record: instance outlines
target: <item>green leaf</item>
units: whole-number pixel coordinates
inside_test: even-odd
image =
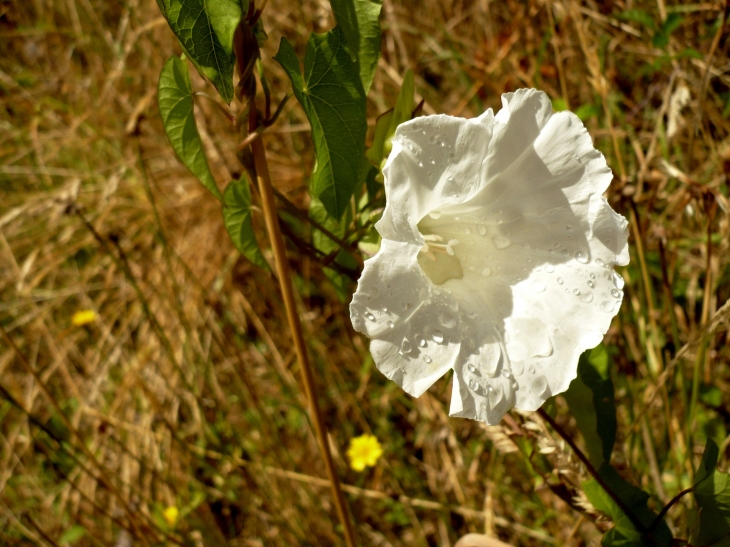
[[[347,208],[342,218],[338,221],[329,215],[320,200],[312,198],[309,211],[310,217],[340,239],[344,239],[352,217],[351,209]],[[324,272],[333,284],[341,301],[346,302],[351,296],[350,286],[351,282],[350,278],[330,268],[325,268]],[[335,251],[340,247],[337,243],[313,226],[312,240],[315,247],[327,255]],[[335,259],[336,263],[348,269],[357,270],[359,266],[349,252],[342,250],[337,253]]]
[[[661,521],[651,535],[648,531],[657,515],[647,505],[650,496],[642,490],[633,486],[620,477],[617,471],[606,462],[598,470],[599,475],[610,490],[620,499],[623,504],[634,517],[642,525],[646,532],[639,530],[622,508],[603,488],[595,479],[591,479],[581,484],[588,499],[594,507],[610,517],[614,523],[614,528],[605,535],[602,541],[604,547],[612,546],[633,547],[669,547],[672,539],[671,533],[665,522]]]
[[[345,37],[342,28],[338,26],[323,35],[311,33],[304,61],[304,75],[300,72],[299,61],[290,43],[282,37],[279,51],[275,57],[290,77],[295,95],[304,109],[311,126],[317,163],[311,181],[311,194],[321,200],[327,212],[336,219],[342,216],[358,183],[367,127],[365,94],[357,70],[346,49]]]
[[[241,19],[242,9],[247,10],[248,0],[157,0],[160,10],[178,39],[184,52],[191,60],[202,76],[210,80],[227,103],[233,99],[233,74],[235,63],[235,55],[233,51],[233,35],[236,27]]]
[[[683,21],[683,17],[677,13],[669,13],[666,19],[662,25],[662,30],[665,34],[669,35],[680,27]]]
[[[602,344],[592,350],[583,353],[579,359],[578,376],[570,385],[564,396],[574,417],[586,443],[591,463],[598,469],[604,462],[609,462],[615,440],[617,427],[613,385],[610,375],[608,353]]]
[[[80,525],[73,525],[60,536],[59,541],[60,545],[67,544],[73,544],[87,534],[87,529]]]
[[[585,121],[591,118],[600,116],[602,110],[597,106],[593,104],[583,104],[576,109],[575,113],[581,121]]]
[[[395,107],[380,115],[376,121],[375,132],[372,145],[366,152],[366,157],[381,170],[392,149],[392,139],[398,126],[406,121],[410,120],[413,114],[415,89],[413,72],[409,69],[405,73],[402,85],[397,98]]]
[[[251,215],[251,195],[249,185],[243,176],[240,181],[231,181],[223,193],[223,214],[224,224],[235,246],[247,259],[261,268],[268,269],[268,265],[261,252],[255,237]]]
[[[636,9],[626,10],[618,15],[618,19],[637,23],[646,27],[652,30],[656,30],[656,24],[654,20],[647,12]]]
[[[730,474],[718,472],[716,468],[719,452],[717,445],[712,439],[708,439],[697,475],[697,482],[694,490],[694,494],[698,509],[698,515],[690,539],[692,545],[698,547],[727,545],[730,538]]]
[[[379,18],[382,6],[382,0],[331,0],[330,2],[337,24],[342,28],[354,61],[356,65],[364,91],[367,95],[373,79],[380,55],[381,47],[381,30],[379,22]]]
[[[161,71],[158,89],[159,110],[165,130],[174,150],[185,165],[218,199],[223,198],[213,178],[204,153],[203,146],[194,117],[192,89],[187,64],[178,57],[173,56],[168,59]]]

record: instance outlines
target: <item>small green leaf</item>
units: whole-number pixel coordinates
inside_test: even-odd
[[[564,396],[575,419],[586,443],[591,463],[597,468],[605,462],[609,462],[615,440],[617,427],[613,385],[610,375],[608,354],[603,344],[582,354],[579,361],[577,378],[572,382]]]
[[[404,75],[403,82],[397,98],[395,107],[380,115],[376,121],[375,132],[372,145],[366,152],[366,157],[381,170],[392,149],[392,139],[398,126],[411,119],[414,107],[414,97],[415,89],[413,72],[409,69]]]
[[[247,259],[261,268],[268,269],[268,264],[262,254],[255,237],[251,216],[251,195],[249,186],[244,177],[238,181],[231,181],[223,193],[223,214],[224,224],[235,246]]]
[[[361,83],[366,94],[369,90],[377,67],[381,49],[381,30],[379,22],[379,18],[382,6],[382,0],[331,0],[330,3],[337,23],[343,30],[346,40],[360,76]]]
[[[683,21],[683,17],[679,13],[673,12],[674,13],[669,13],[666,19],[662,25],[662,31],[668,35],[678,29],[681,25]]]
[[[197,127],[194,115],[192,89],[187,64],[178,57],[173,56],[168,59],[161,71],[158,89],[159,110],[166,133],[177,155],[186,166],[217,198],[223,199],[212,175],[204,153],[203,146]]]
[[[338,221],[328,214],[320,200],[312,198],[309,211],[310,217],[340,239],[344,239],[352,218],[351,209],[347,208],[342,218]],[[333,284],[341,301],[346,302],[351,296],[350,286],[351,282],[350,278],[330,268],[325,268],[324,272]],[[338,243],[334,241],[319,230],[313,227],[312,240],[315,247],[327,255],[336,251],[339,247]],[[336,263],[348,269],[357,270],[359,266],[349,252],[342,250],[337,253],[335,259]]]
[[[618,16],[619,19],[626,21],[634,22],[644,26],[652,30],[656,30],[656,24],[654,20],[647,12],[636,9],[622,11]]]
[[[160,10],[178,39],[184,51],[203,77],[210,80],[227,103],[233,99],[233,74],[235,63],[235,55],[233,51],[233,35],[236,27],[241,19],[242,9],[247,10],[248,0],[157,0]]]
[[[61,545],[66,544],[72,544],[74,543],[86,535],[87,531],[83,526],[79,525],[73,525],[60,536],[59,542]]]
[[[576,116],[582,121],[585,121],[591,118],[600,116],[602,110],[597,106],[593,104],[585,104],[578,107],[575,111]]]
[[[553,111],[558,112],[559,112],[563,111],[567,109],[567,105],[565,100],[563,98],[559,97],[552,100],[552,105]]]
[[[602,541],[604,547],[612,546],[617,547],[669,547],[672,539],[671,533],[665,522],[661,521],[651,534],[649,530],[657,515],[646,505],[649,498],[648,494],[625,481],[609,463],[605,463],[599,468],[598,473],[605,484],[618,498],[643,528],[643,533],[616,501],[603,488],[595,479],[590,479],[582,484],[585,494],[594,507],[610,517],[614,523],[614,528],[605,535]]]
[[[304,61],[304,77],[300,71],[299,61],[290,43],[282,37],[279,51],[275,57],[290,77],[295,95],[304,109],[311,126],[317,164],[313,173],[311,183],[311,194],[321,200],[327,212],[336,219],[342,216],[359,181],[361,163],[363,156],[367,126],[365,94],[356,68],[347,51],[345,37],[342,28],[338,26],[324,34],[311,33]]]
[[[718,472],[716,468],[719,452],[717,445],[712,439],[708,439],[699,469],[696,477],[697,481],[694,492],[698,510],[698,515],[690,539],[692,546],[701,547],[727,545],[730,538],[730,474]]]

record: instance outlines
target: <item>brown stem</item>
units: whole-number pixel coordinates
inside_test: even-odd
[[[543,408],[539,408],[537,412],[566,442],[585,466],[588,472],[611,498],[614,502],[629,519],[637,530],[641,533],[646,533],[646,528],[643,524],[608,485],[600,475],[584,453],[580,449],[571,438]]]
[[[323,416],[318,402],[314,378],[296,305],[284,240],[280,228],[264,145],[260,137],[251,143],[258,184],[268,232],[275,260],[279,282],[286,310],[287,317],[301,369],[307,397],[310,405],[310,411],[315,427],[320,449],[327,470],[338,515],[343,528],[346,545],[352,547],[356,545],[354,532],[330,450]],[[256,110],[253,106],[249,112],[249,132],[254,132],[257,127]]]

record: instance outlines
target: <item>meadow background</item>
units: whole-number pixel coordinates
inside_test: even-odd
[[[243,546],[342,545],[342,538],[312,428],[279,292],[273,274],[248,263],[235,250],[223,226],[220,205],[180,164],[167,140],[157,110],[157,82],[162,63],[180,49],[153,0],[1,0],[0,5],[0,477],[0,545],[145,545]],[[648,491],[655,511],[688,485],[708,436],[720,445],[720,468],[727,468],[730,389],[730,268],[728,208],[730,77],[725,5],[718,2],[524,0],[384,0],[382,55],[368,102],[370,133],[379,114],[393,106],[405,69],[413,69],[425,112],[470,117],[500,106],[500,93],[536,86],[550,95],[556,110],[571,109],[580,116],[616,175],[607,195],[612,207],[630,220],[631,264],[620,272],[626,282],[624,303],[605,339],[614,382],[619,436],[611,459],[624,478]],[[449,374],[419,399],[410,398],[374,368],[366,339],[351,329],[348,309],[316,260],[292,244],[290,254],[302,316],[333,452],[361,545],[451,547],[468,532],[487,533],[515,546],[596,545],[611,523],[589,504],[579,485],[589,477],[571,449],[537,414],[512,412],[498,427],[448,417]],[[274,186],[305,212],[313,155],[305,114],[294,100],[265,138]],[[276,101],[290,89],[288,78],[272,58],[285,35],[302,56],[308,33],[329,30],[335,23],[327,0],[270,0],[262,18],[269,37],[262,54]],[[236,133],[210,102],[199,101],[196,112],[211,166],[221,187],[242,172],[235,158]],[[350,438],[372,432],[385,450],[376,466],[360,473],[350,469],[344,453]],[[670,509],[667,522],[678,537],[687,537],[690,495]],[[582,447],[582,439],[562,397],[549,403],[559,425]],[[262,216],[253,214],[260,244],[271,263]],[[96,320],[76,327],[71,318],[79,310],[95,310]],[[215,94],[193,70],[193,87]]]

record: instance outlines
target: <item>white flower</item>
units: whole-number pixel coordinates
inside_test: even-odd
[[[380,251],[365,266],[350,308],[354,328],[372,338],[370,349],[379,370],[413,396],[419,396],[451,368],[455,369],[450,414],[496,424],[511,407],[535,411],[549,396],[565,391],[576,374],[579,354],[600,343],[621,303],[623,282],[613,266],[628,264],[627,221],[612,210],[602,195],[613,175],[579,119],[570,112],[554,113],[545,93],[525,89],[502,95],[503,107],[495,117],[490,109],[478,118],[468,120],[441,115],[418,118],[398,126],[391,154],[384,168],[387,207],[376,227],[383,239]]]

